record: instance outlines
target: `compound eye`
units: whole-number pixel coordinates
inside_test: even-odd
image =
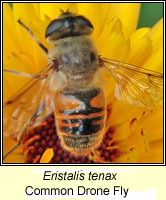
[[[60,32],[61,30],[64,26],[64,22],[65,21],[61,20],[57,19],[59,20],[55,20],[50,23],[47,28],[46,31],[45,37],[47,38],[49,36],[53,33],[56,32]]]
[[[77,16],[76,19],[76,23],[79,25],[89,27],[93,29],[93,25],[91,24],[89,20],[82,16]]]
[[[82,16],[66,16],[66,17],[53,20],[48,26],[46,30],[46,34],[45,35],[48,40],[56,40],[61,38],[73,36],[88,35],[92,33],[93,29],[93,27],[89,20]]]

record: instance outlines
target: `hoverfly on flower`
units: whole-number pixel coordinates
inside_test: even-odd
[[[86,156],[94,152],[102,143],[105,132],[107,115],[107,104],[106,99],[105,84],[101,73],[101,69],[105,69],[106,72],[116,80],[115,90],[114,94],[117,99],[124,102],[135,106],[153,110],[157,107],[161,107],[163,99],[163,76],[161,73],[99,56],[98,50],[93,41],[89,36],[93,31],[93,25],[85,16],[73,14],[67,10],[57,17],[55,20],[51,21],[47,27],[45,36],[51,47],[48,49],[40,42],[35,37],[29,28],[20,20],[17,21],[23,28],[28,30],[32,37],[48,56],[48,66],[38,74],[31,75],[6,69],[4,71],[15,74],[19,76],[30,76],[31,80],[17,93],[4,104],[3,127],[5,136],[17,138],[17,143],[4,157],[4,159],[22,143],[24,143],[25,148],[28,148],[31,141],[26,140],[27,135],[41,127],[44,126],[49,116],[53,115],[55,121],[56,131],[62,147],[65,151],[77,157]]]

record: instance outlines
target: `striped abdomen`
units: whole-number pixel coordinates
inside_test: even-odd
[[[56,121],[58,134],[60,138],[62,145],[66,150],[70,151],[74,154],[83,155],[88,153],[89,151],[94,149],[99,146],[102,140],[105,123],[105,114],[106,116],[105,107],[105,98],[103,90],[99,88],[86,88],[88,89],[70,90],[66,90],[59,92],[56,96],[55,102],[56,110]]]

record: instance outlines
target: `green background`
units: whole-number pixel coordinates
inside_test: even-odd
[[[138,23],[138,27],[136,28],[145,27],[152,27],[163,15],[163,3],[141,3],[141,8],[139,21]]]
[[[141,7],[140,16],[137,28],[144,27],[152,27],[163,15],[163,3],[141,3]],[[9,3],[11,7],[12,7],[12,3]]]

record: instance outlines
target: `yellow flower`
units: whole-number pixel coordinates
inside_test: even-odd
[[[29,34],[17,21],[19,19],[31,29],[36,38],[48,48],[49,46],[45,39],[45,30],[49,22],[55,18],[60,14],[60,9],[66,11],[68,7],[72,12],[86,16],[92,23],[95,29],[92,36],[101,56],[142,67],[160,72],[162,72],[163,60],[163,23],[162,19],[152,28],[143,28],[136,30],[140,8],[140,3],[43,3],[13,3],[13,11],[6,2],[3,5],[3,40],[4,44],[3,49],[3,68],[34,74],[44,69],[47,64],[47,57],[40,47],[36,43]],[[44,129],[40,126],[36,129],[28,133],[23,139],[24,157],[22,151],[22,146],[18,148],[7,157],[4,161],[6,163],[22,163],[26,162],[33,163],[48,163],[52,162],[71,163],[92,163],[96,162],[129,163],[163,163],[163,117],[162,110],[150,111],[124,104],[122,102],[115,100],[113,93],[114,81],[110,77],[104,76],[106,83],[108,109],[107,126],[101,147],[87,157],[75,158],[67,152],[64,152],[60,145],[56,137],[54,126],[54,116],[48,116],[45,122]],[[4,90],[4,102],[6,101],[28,81],[25,77],[20,77],[4,72],[4,78],[3,82]],[[4,154],[17,142],[13,139],[4,137]],[[54,139],[57,143],[54,147],[53,143]],[[51,130],[50,126],[54,127]],[[43,136],[45,140],[41,139]]]

